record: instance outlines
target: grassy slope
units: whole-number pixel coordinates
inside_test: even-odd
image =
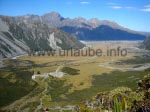
[[[3,106],[5,106],[11,103],[16,100],[17,100],[31,92],[36,86],[37,84],[33,81],[31,79],[32,73],[29,71],[24,71],[18,70],[10,71],[0,70],[0,98],[1,99],[0,102],[0,107]]]
[[[70,102],[79,102],[86,101],[87,99],[92,97],[96,95],[95,94],[100,92],[109,91],[115,89],[116,87],[120,87],[123,86],[128,87],[133,89],[137,88],[136,82],[140,79],[145,75],[149,73],[150,71],[133,72],[124,72],[114,71],[116,72],[112,72],[107,74],[97,75],[93,76],[92,86],[89,88],[81,90],[77,90],[72,93],[68,95],[68,98]]]

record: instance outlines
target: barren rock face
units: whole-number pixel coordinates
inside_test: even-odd
[[[0,46],[1,44],[0,55],[2,57],[10,57],[18,55],[25,54],[27,50],[32,50],[36,51],[43,50],[50,50],[75,48],[80,48],[84,47],[84,44],[80,43],[76,38],[56,28],[49,28],[51,27],[39,21],[37,15],[36,17],[29,15],[22,18],[25,18],[21,20],[20,18],[16,17],[0,16],[0,26],[1,24],[0,31]]]

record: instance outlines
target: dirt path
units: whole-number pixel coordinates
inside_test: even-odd
[[[58,66],[55,72],[47,73],[40,75],[35,74],[32,76],[32,80],[36,81],[36,77],[43,77],[43,81],[42,79],[43,83],[50,75],[53,76],[57,77],[58,78],[62,78],[64,76],[64,72],[63,75],[61,71],[60,73],[60,69],[66,65],[63,64],[59,66]],[[47,89],[49,87],[46,86],[44,91],[42,93],[42,97],[40,99],[40,105],[38,105],[35,111],[36,112],[42,108],[43,108],[43,100],[46,95]],[[71,64],[74,63],[73,64],[86,61],[90,59],[96,58],[95,55],[94,57],[90,57],[89,59],[89,57],[83,60],[81,60],[73,62],[68,62],[67,64]],[[68,105],[68,106],[63,107],[59,107],[59,110],[71,110],[75,107],[73,106]],[[52,108],[51,109],[51,110],[55,110],[56,107]]]
[[[60,67],[61,69],[64,65],[65,64],[58,66],[55,72],[47,73],[45,73],[41,75],[34,75],[32,76],[32,80],[36,81],[36,77],[43,77],[42,82],[44,82],[50,75],[53,76],[54,76],[58,78],[62,78],[64,74],[64,73],[58,71],[60,71]],[[47,89],[48,91],[48,87],[47,85],[42,93],[42,97],[40,99],[40,103],[37,107],[35,111],[35,112],[39,112],[37,111],[40,110],[42,107],[43,109],[43,100],[46,95]]]

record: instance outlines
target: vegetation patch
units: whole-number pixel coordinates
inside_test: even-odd
[[[62,72],[63,72],[70,75],[78,75],[80,71],[80,70],[68,67],[64,67],[62,68]]]
[[[150,75],[148,74],[149,75],[145,75],[143,79],[139,81],[138,82],[138,89],[137,87],[136,91],[132,91],[132,89],[125,87],[120,87],[108,92],[101,92],[96,95],[96,96],[91,99],[87,101],[85,101],[81,107],[81,111],[83,111],[88,110],[85,112],[92,112],[96,110],[98,112],[104,110],[116,112],[149,112],[150,110],[149,106],[150,104],[150,90],[149,92],[150,86]]]
[[[108,74],[107,73],[100,75],[94,75],[93,77],[92,86],[90,88],[81,90],[77,90],[70,94],[68,96],[69,101],[71,101],[73,103],[81,102],[85,101],[91,97],[92,97],[97,93],[102,92],[106,92],[114,89],[121,86],[124,87],[128,87],[134,90],[135,89],[138,87],[136,84],[144,75],[150,73],[150,72],[147,68],[147,70],[139,72],[138,70],[137,72],[135,71],[125,72],[115,71]]]
[[[150,63],[150,59],[148,58],[140,57],[136,57],[133,59],[123,60],[119,62],[114,62],[117,64],[129,64],[127,65],[134,64],[141,64]]]
[[[51,78],[48,84],[48,94],[52,96],[51,97],[52,101],[58,101],[62,100],[63,102],[64,98],[60,97],[63,95],[64,97],[68,91],[72,86],[71,84],[67,85],[65,85],[66,80],[62,79],[55,78]]]
[[[31,75],[32,77],[32,72],[26,71],[14,70],[13,72],[3,71],[5,70],[0,70],[0,98],[1,99],[0,102],[0,107],[5,106],[11,103],[16,100],[17,100],[31,92],[37,85],[38,84],[33,81],[32,82]]]

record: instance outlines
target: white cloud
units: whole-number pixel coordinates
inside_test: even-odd
[[[121,9],[123,7],[119,6],[114,6],[116,5],[112,6],[111,7],[111,8],[116,9]]]
[[[83,1],[81,2],[80,3],[80,4],[85,5],[89,5],[90,3],[91,2]]]
[[[150,5],[145,5],[147,6],[143,6],[146,8],[150,8]]]
[[[141,11],[148,12],[150,12],[150,7],[145,8],[141,9]]]
[[[118,4],[112,2],[108,2],[107,4],[110,8],[117,9],[123,9],[134,10],[146,12],[150,12],[150,4],[143,6],[144,7],[140,9],[136,7],[130,6],[124,6],[124,7]]]
[[[150,5],[145,5],[144,8],[140,9],[141,10],[139,11],[150,12]]]
[[[111,8],[115,9],[119,9],[124,8],[122,6],[118,5],[117,4],[112,2],[108,2],[107,5]]]

